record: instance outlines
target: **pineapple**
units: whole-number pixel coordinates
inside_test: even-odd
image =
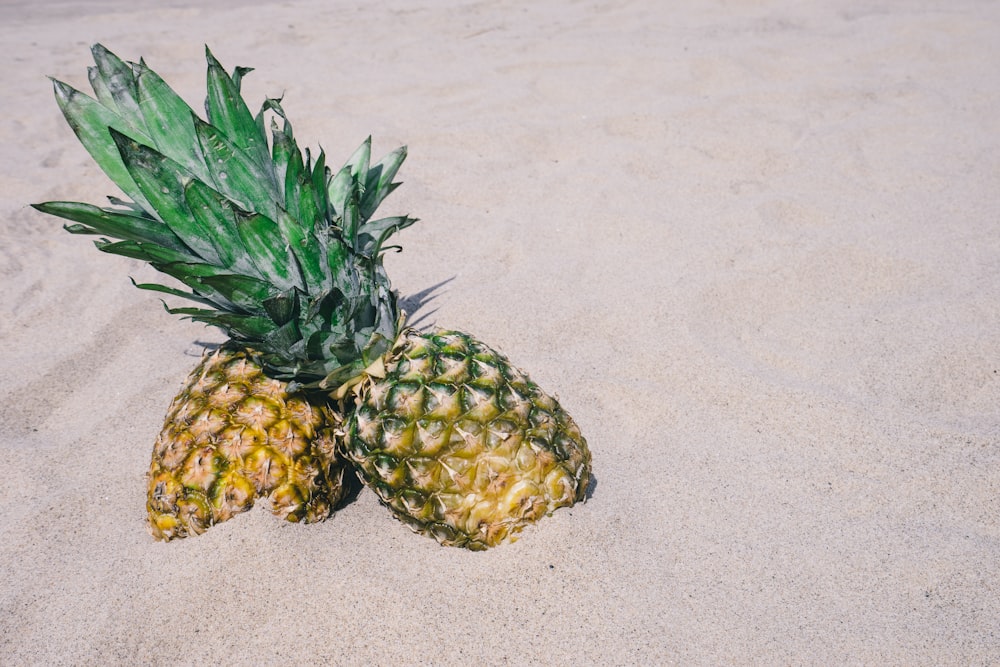
[[[514,539],[523,528],[557,509],[584,499],[590,476],[590,452],[580,430],[561,406],[500,354],[466,333],[451,331],[420,332],[407,327],[381,261],[390,235],[416,222],[407,216],[372,219],[377,207],[399,184],[392,181],[407,153],[402,147],[372,165],[369,137],[336,173],[327,168],[323,151],[313,161],[307,148],[303,159],[279,100],[268,99],[254,117],[239,95],[245,67],[228,74],[208,51],[207,121],[201,120],[143,62],[127,64],[97,45],[91,78],[96,100],[55,81],[56,96],[65,116],[95,160],[132,201],[112,199],[111,209],[70,202],[39,203],[38,210],[71,220],[68,232],[105,235],[96,245],[105,252],[142,259],[188,288],[149,284],[136,286],[194,300],[198,305],[167,310],[221,328],[231,339],[222,351],[203,360],[171,407],[152,456],[148,503],[153,534],[165,538],[195,533],[248,507],[258,497],[267,497],[276,513],[293,520],[318,520],[337,501],[344,458],[398,519],[444,544],[480,550]],[[264,130],[266,114],[271,118],[271,143]]]
[[[315,522],[326,518],[344,493],[344,466],[336,456],[335,417],[321,406],[313,405],[301,395],[289,395],[286,383],[267,377],[246,351],[221,348],[203,358],[169,408],[161,432],[155,443],[148,479],[148,501],[149,529],[155,538],[164,540],[203,533],[208,527],[249,509],[258,497],[266,497],[274,514],[291,521]]]
[[[560,507],[583,500],[590,474],[590,453],[580,430],[563,408],[499,353],[464,332],[440,331],[425,334],[412,330],[403,331],[384,363],[367,384],[347,425],[344,455],[355,464],[363,480],[398,517],[416,531],[429,534],[443,544],[481,550],[514,538],[522,528]]]
[[[249,70],[240,67],[230,76],[208,51],[208,122],[203,121],[144,63],[126,63],[99,44],[92,49],[96,64],[87,74],[97,99],[54,80],[57,101],[71,127],[98,164],[132,201],[111,198],[110,209],[70,202],[48,202],[35,208],[73,221],[65,228],[72,233],[102,235],[96,246],[106,252],[144,260],[190,288],[190,292],[151,283],[138,287],[179,295],[219,309],[175,309],[195,319],[226,320],[232,341],[196,367],[168,410],[164,426],[155,443],[148,478],[149,532],[164,540],[196,534],[251,507],[259,497],[267,498],[274,514],[292,521],[314,522],[324,519],[344,494],[345,461],[336,456],[334,426],[340,422],[325,399],[317,403],[298,385],[290,385],[288,368],[303,367],[317,377],[325,375],[325,368],[307,366],[301,349],[287,357],[284,379],[265,376],[259,359],[263,355],[285,352],[292,329],[323,337],[329,327],[322,318],[332,312],[331,279],[317,263],[328,258],[317,251],[301,265],[296,254],[311,231],[317,205],[326,203],[324,159],[303,162],[288,124],[274,131],[273,157],[264,138],[263,113],[269,110],[282,117],[279,101],[269,99],[255,118],[239,97],[240,80]],[[306,280],[314,299],[303,302]],[[294,248],[284,240],[290,234],[300,242]],[[315,181],[325,187],[317,196]]]

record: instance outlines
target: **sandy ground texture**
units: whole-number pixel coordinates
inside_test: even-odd
[[[1000,664],[1000,32],[1000,4],[988,2],[787,1],[675,2],[329,2],[322,0],[187,2],[27,2],[1,2],[0,325],[4,372],[0,376],[0,664],[648,665],[653,664]],[[324,148],[338,164],[370,133],[380,155],[405,142],[411,152],[386,211],[422,218],[398,237],[405,250],[386,259],[395,285],[405,297],[439,284],[426,321],[471,332],[502,350],[563,401],[590,440],[597,483],[588,502],[545,519],[516,542],[481,554],[441,546],[394,521],[367,490],[320,526],[287,525],[259,507],[194,539],[157,544],[146,533],[144,476],[165,409],[213,331],[166,314],[155,296],[130,286],[155,275],[138,263],[102,254],[26,204],[55,198],[97,202],[113,190],[61,119],[46,74],[84,87],[89,44],[99,41],[129,60],[142,57],[198,109],[203,95],[205,42],[227,67],[255,66],[244,87],[252,104],[281,93],[301,143]]]

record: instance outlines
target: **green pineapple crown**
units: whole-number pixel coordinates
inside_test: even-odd
[[[131,201],[111,197],[109,209],[76,202],[50,202],[34,205],[38,210],[73,221],[64,227],[71,233],[103,236],[95,244],[102,251],[142,260],[186,286],[190,291],[153,283],[135,286],[197,301],[198,307],[167,308],[169,312],[220,327],[235,343],[253,350],[269,375],[305,386],[334,387],[358,375],[391,346],[400,325],[399,309],[381,260],[389,236],[417,220],[403,216],[370,220],[381,202],[400,184],[392,182],[407,153],[402,146],[372,165],[370,136],[335,174],[327,167],[322,150],[314,161],[307,147],[304,160],[279,99],[266,99],[257,115],[252,115],[240,93],[241,79],[252,69],[237,67],[230,76],[208,50],[206,123],[143,61],[128,64],[99,44],[91,48],[97,66],[87,69],[96,99],[54,79],[55,96],[66,119],[94,160]],[[265,114],[271,117],[271,143],[265,134]]]

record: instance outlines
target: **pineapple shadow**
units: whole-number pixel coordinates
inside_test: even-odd
[[[437,312],[436,308],[427,312],[421,312],[430,302],[437,298],[437,290],[454,280],[455,275],[416,293],[399,297],[399,304],[402,311],[407,315],[407,326],[423,331],[428,330],[436,324],[428,319]]]
[[[354,469],[352,465],[345,462],[345,468],[343,482],[343,495],[340,500],[333,508],[331,516],[356,502],[364,486]]]

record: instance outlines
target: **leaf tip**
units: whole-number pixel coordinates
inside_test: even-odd
[[[62,104],[68,103],[77,93],[76,89],[61,81],[50,76],[49,78],[53,85],[53,89],[58,102]]]
[[[217,59],[212,52],[209,46],[205,43],[205,55],[209,68],[217,68],[222,69],[221,63]]]

